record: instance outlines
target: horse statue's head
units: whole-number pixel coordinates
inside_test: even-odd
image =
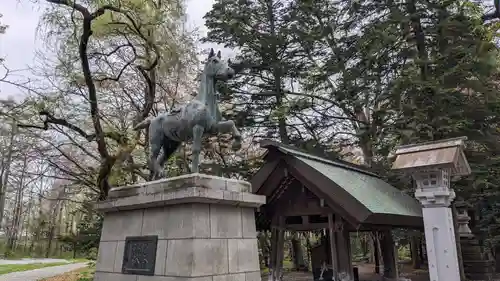
[[[216,55],[212,48],[205,64],[204,73],[207,77],[212,78],[218,80],[222,80],[224,81],[233,78],[236,72],[229,65],[229,60],[224,62],[221,58],[221,53],[219,50]]]

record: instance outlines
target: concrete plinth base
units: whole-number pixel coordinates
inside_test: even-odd
[[[250,183],[200,174],[192,174],[184,176],[150,182],[140,185],[111,189],[108,201],[97,203],[97,209],[104,213],[104,219],[95,277],[94,281],[174,281],[178,280],[221,281],[231,280],[252,281],[261,281],[254,214],[255,208],[265,203],[265,197],[250,193]],[[122,270],[126,237],[147,236],[157,238],[156,256],[153,275],[124,274]]]

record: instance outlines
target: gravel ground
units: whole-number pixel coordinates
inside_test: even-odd
[[[52,277],[81,268],[86,267],[88,263],[76,263],[72,264],[57,266],[42,268],[33,270],[18,272],[11,273],[3,275],[0,275],[0,281],[37,281],[44,278]]]

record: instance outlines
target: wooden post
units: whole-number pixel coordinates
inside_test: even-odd
[[[271,249],[269,266],[270,272],[269,279],[270,281],[274,281],[275,279],[275,273],[277,268],[276,264],[277,258],[277,246],[278,230],[276,227],[272,227],[271,234]]]
[[[334,227],[334,223],[333,214],[329,213],[331,214],[328,214],[328,227],[330,243],[330,250],[332,265],[333,273],[333,277],[334,275],[335,277],[338,272],[338,260],[336,246],[335,236]]]
[[[344,226],[344,222],[341,217],[335,215],[335,233],[337,244],[336,246],[338,258],[338,269],[339,273],[344,272],[352,279],[353,275],[352,266],[350,259],[349,252],[349,235],[348,231]]]
[[[285,223],[285,218],[281,216],[279,218],[279,226],[277,238],[276,257],[276,262],[275,279],[273,280],[280,280],[281,276],[283,272],[283,267],[284,249],[284,245]]]
[[[356,279],[359,279],[359,276],[356,278],[355,279],[354,268],[352,261],[352,254],[351,239],[350,233],[348,229],[345,229],[345,234],[347,242],[348,250],[348,259],[350,272],[352,280],[358,281]]]
[[[425,246],[424,239],[423,241],[422,236],[419,241],[419,256],[422,264],[428,263],[427,262],[426,251]]]
[[[395,254],[395,249],[391,231],[384,231],[381,243],[382,256],[384,265],[384,277],[387,278],[394,278],[394,279],[398,278],[397,265],[397,260]]]
[[[413,269],[420,269],[421,267],[421,262],[419,254],[419,238],[417,235],[417,233],[412,233],[411,236],[410,241],[410,245],[412,261],[412,265]]]
[[[495,258],[495,273],[500,273],[500,245],[496,244],[494,248]]]
[[[375,272],[376,274],[380,274],[380,258],[379,248],[378,233],[379,232],[375,231],[372,233],[373,241],[373,245],[374,253],[373,251],[375,266]]]

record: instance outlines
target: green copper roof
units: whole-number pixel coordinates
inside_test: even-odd
[[[409,195],[397,189],[373,174],[354,169],[346,165],[315,156],[313,157],[297,151],[284,148],[289,152],[295,155],[296,158],[313,168],[334,182],[350,194],[372,212],[376,213],[400,215],[422,217],[421,207],[418,201]]]

